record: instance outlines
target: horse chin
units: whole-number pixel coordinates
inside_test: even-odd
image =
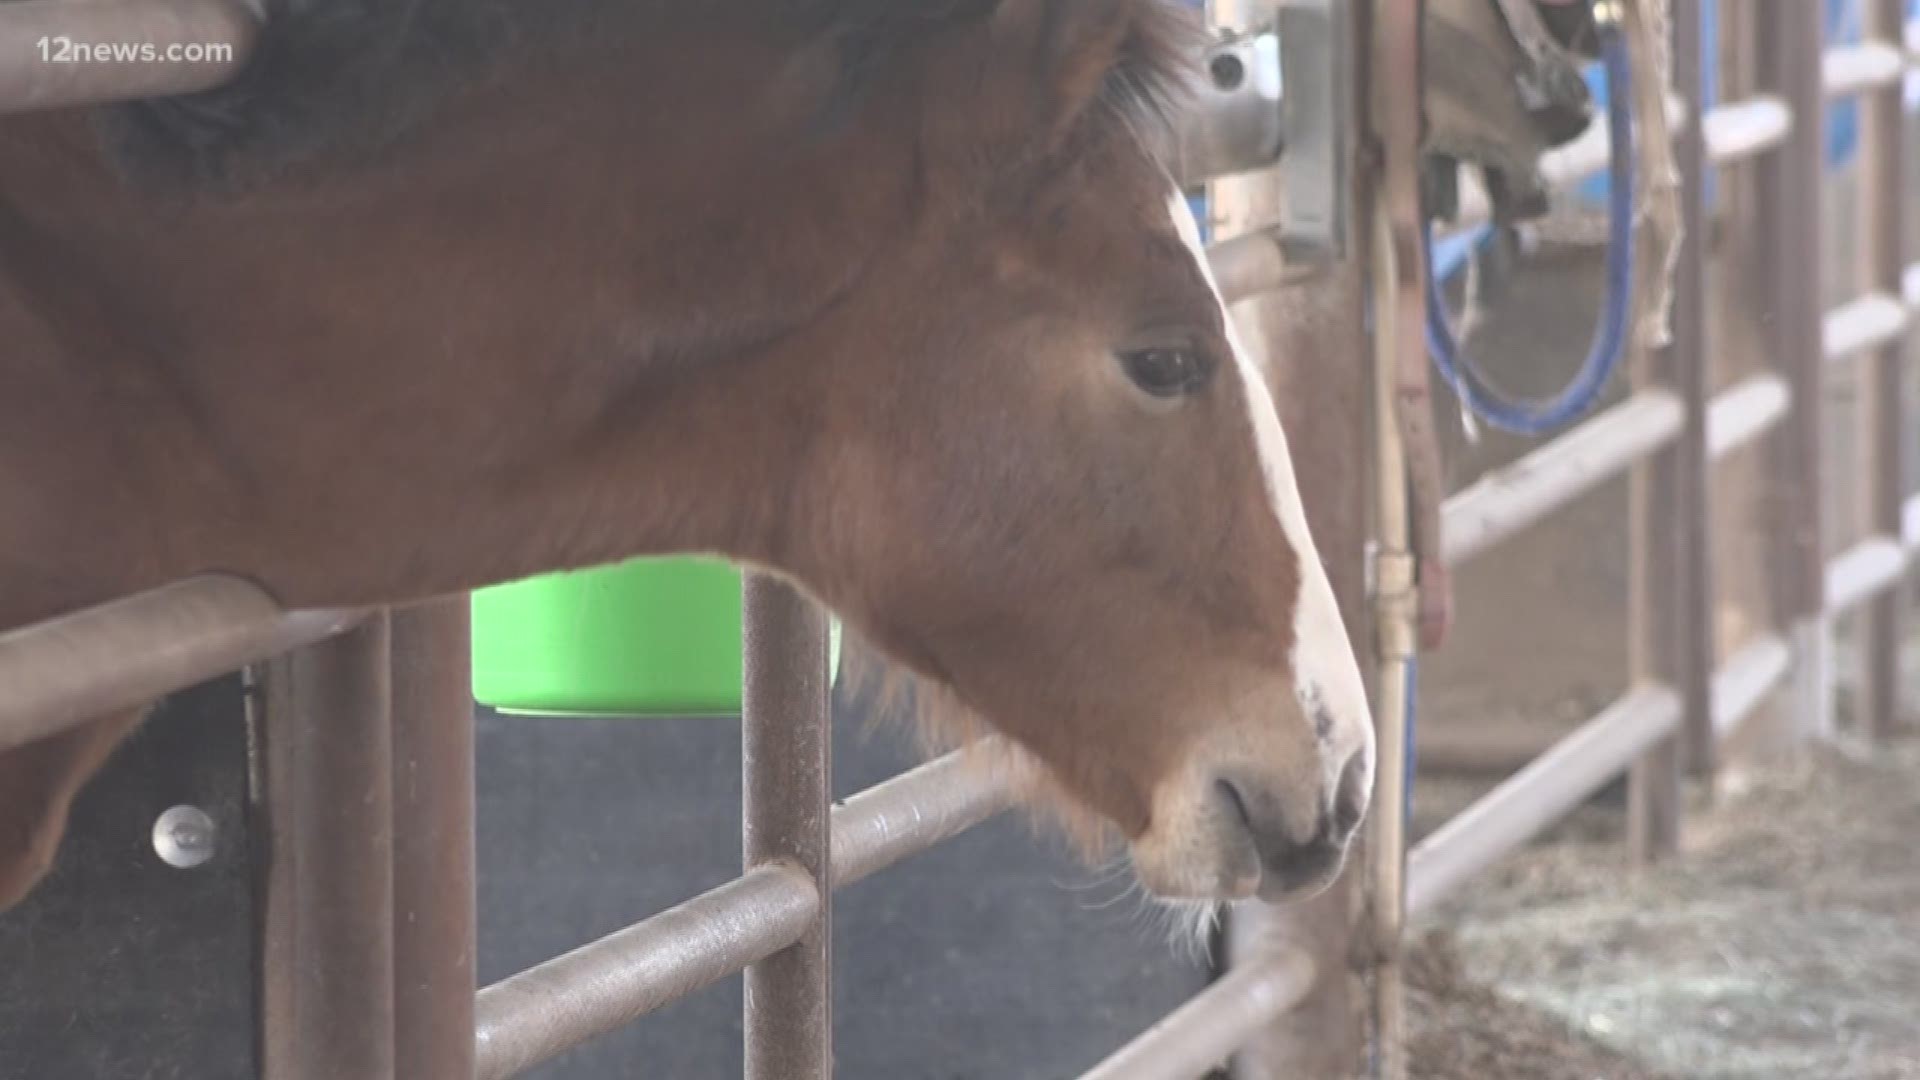
[[[1184,824],[1167,822],[1133,840],[1130,853],[1136,876],[1153,899],[1168,904],[1213,903],[1256,898],[1263,876],[1258,853],[1250,837],[1221,815],[1208,813]]]
[[[1337,853],[1324,864],[1303,875],[1283,874],[1262,870],[1249,843],[1213,859],[1202,858],[1185,865],[1170,865],[1166,860],[1153,856],[1143,859],[1137,844],[1133,856],[1134,872],[1147,892],[1161,905],[1182,909],[1195,905],[1208,906],[1255,899],[1269,903],[1307,901],[1325,892],[1339,877],[1345,862],[1345,851]]]

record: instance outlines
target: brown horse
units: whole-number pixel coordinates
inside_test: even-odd
[[[672,5],[628,0],[414,0],[410,4],[281,0],[238,82],[203,95],[0,122],[0,626],[16,626],[205,570],[250,575],[291,607],[397,603],[647,553],[710,551],[795,578],[883,651],[950,693],[1033,756],[1070,800],[1125,834],[1142,883],[1162,898],[1282,897],[1330,881],[1368,802],[1372,730],[1359,672],[1308,530],[1270,392],[1236,341],[1182,198],[1156,150],[1167,94],[1184,76],[1183,15],[1153,0],[750,0]],[[0,906],[23,896],[53,857],[70,797],[132,723],[115,717],[0,757]]]

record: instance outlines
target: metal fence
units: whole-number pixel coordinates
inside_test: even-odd
[[[465,597],[394,611],[285,612],[249,582],[209,575],[0,635],[0,750],[251,664],[269,717],[260,758],[272,852],[262,944],[261,1043],[268,1078],[510,1076],[726,976],[746,972],[746,1074],[765,1080],[818,1080],[831,1074],[829,917],[832,891],[962,832],[1007,807],[1012,793],[988,776],[943,757],[832,806],[829,795],[826,617],[787,584],[754,575],[745,583],[745,870],[739,878],[634,925],[474,993],[473,745]],[[1481,868],[1514,849],[1623,770],[1632,769],[1637,843],[1651,853],[1673,844],[1683,755],[1697,774],[1712,768],[1715,741],[1795,672],[1810,731],[1827,727],[1828,622],[1836,612],[1870,602],[1871,723],[1890,727],[1898,609],[1890,595],[1920,537],[1903,524],[1899,348],[1920,297],[1920,265],[1908,267],[1900,250],[1901,0],[1874,0],[1876,40],[1823,55],[1818,4],[1774,3],[1759,23],[1769,94],[1696,115],[1701,46],[1694,0],[1678,0],[1677,67],[1688,224],[1706,221],[1701,166],[1751,161],[1762,171],[1760,219],[1778,246],[1764,303],[1776,312],[1773,371],[1707,396],[1704,254],[1695,228],[1681,258],[1675,342],[1661,367],[1642,372],[1632,397],[1446,502],[1444,562],[1460,564],[1612,476],[1634,469],[1644,503],[1636,545],[1635,689],[1409,853],[1404,898],[1408,914],[1424,913]],[[0,111],[198,90],[242,64],[258,24],[239,0],[17,0],[0,6]],[[1705,497],[1710,463],[1776,429],[1777,630],[1712,671]],[[1315,974],[1305,959],[1287,953],[1229,974],[1087,1074],[1091,1077],[1189,1077],[1202,1073],[1312,992]],[[1867,136],[1875,291],[1823,315],[1809,260],[1793,254],[1817,249],[1821,103],[1839,93],[1872,97]],[[1830,559],[1819,547],[1820,387],[1832,369],[1865,362],[1880,396],[1871,440],[1876,534]],[[51,65],[28,62],[35,40],[61,32],[87,40],[232,43],[231,61],[212,65]],[[1293,277],[1274,233],[1254,232],[1217,242],[1208,254],[1230,299],[1279,288]],[[1584,139],[1548,162],[1549,175],[1568,183],[1597,169],[1606,149]],[[1381,5],[1383,24],[1418,17],[1414,5]],[[1249,165],[1227,153],[1209,172]]]
[[[1672,344],[1639,364],[1627,399],[1450,498],[1444,507],[1444,563],[1458,566],[1622,472],[1631,475],[1632,548],[1628,630],[1632,685],[1625,694],[1412,848],[1406,855],[1405,907],[1410,918],[1428,912],[1493,862],[1512,853],[1625,772],[1629,780],[1628,842],[1639,859],[1658,858],[1678,844],[1684,775],[1711,782],[1727,737],[1771,700],[1797,740],[1823,739],[1834,731],[1833,621],[1863,607],[1860,727],[1883,736],[1898,723],[1897,662],[1902,606],[1896,590],[1920,541],[1920,497],[1909,497],[1903,466],[1909,424],[1903,352],[1920,306],[1920,267],[1903,248],[1915,179],[1905,173],[1903,82],[1916,69],[1906,0],[1870,0],[1866,41],[1826,49],[1821,4],[1752,4],[1750,48],[1761,93],[1702,113],[1692,103],[1707,99],[1699,0],[1674,0],[1674,86],[1686,240],[1679,251]],[[1762,485],[1770,628],[1716,664],[1708,498],[1715,462],[1770,436]],[[1759,294],[1745,298],[1763,323],[1764,371],[1709,394],[1709,357],[1727,345],[1709,316],[1706,181],[1713,166],[1754,168],[1752,208],[1732,226],[1757,238]],[[1823,117],[1829,102],[1853,97],[1866,104],[1858,226],[1869,291],[1823,312],[1822,259],[1824,165]],[[1825,551],[1821,480],[1827,386],[1854,377],[1872,418],[1862,434],[1870,531],[1840,552]],[[1547,161],[1552,179],[1569,185],[1595,173],[1605,160],[1605,144],[1583,139]]]
[[[1831,620],[1864,604],[1874,606],[1863,635],[1869,703],[1861,715],[1873,733],[1893,727],[1898,604],[1892,592],[1920,540],[1920,499],[1909,508],[1902,466],[1906,397],[1900,360],[1909,327],[1920,308],[1920,262],[1908,266],[1901,247],[1912,181],[1904,175],[1902,81],[1914,64],[1902,45],[1903,0],[1871,0],[1876,37],[1858,45],[1823,51],[1819,5],[1771,4],[1755,21],[1764,95],[1697,114],[1682,105],[1679,144],[1689,236],[1679,258],[1673,343],[1620,403],[1447,500],[1443,560],[1458,566],[1621,472],[1633,470],[1636,488],[1632,636],[1635,686],[1571,735],[1413,849],[1409,858],[1409,908],[1423,913],[1491,861],[1521,845],[1632,765],[1635,842],[1652,855],[1673,847],[1681,769],[1649,760],[1672,746],[1693,775],[1711,774],[1720,742],[1789,678],[1798,686],[1790,712],[1805,735],[1832,731]],[[1769,250],[1762,262],[1766,292],[1753,303],[1768,314],[1769,370],[1707,394],[1707,361],[1714,344],[1707,314],[1705,167],[1750,162],[1758,169],[1755,223]],[[1767,493],[1774,628],[1714,667],[1707,505],[1712,463],[1773,433]],[[1854,94],[1871,99],[1862,184],[1864,241],[1873,269],[1872,290],[1823,313],[1819,269],[1823,167],[1820,119],[1825,102]],[[1866,438],[1875,532],[1837,553],[1822,551],[1821,468],[1823,393],[1828,380],[1846,374],[1866,377],[1876,422]],[[1676,3],[1675,81],[1682,100],[1700,100],[1701,47],[1695,2]],[[1549,163],[1558,180],[1570,183],[1597,170],[1605,147],[1582,143]]]

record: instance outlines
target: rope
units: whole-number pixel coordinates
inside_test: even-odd
[[[1641,214],[1637,224],[1640,252],[1635,310],[1639,313],[1636,336],[1641,347],[1651,350],[1665,347],[1671,341],[1671,318],[1682,237],[1686,228],[1681,201],[1681,178],[1668,111],[1668,93],[1674,82],[1670,0],[1632,0],[1623,7],[1628,49],[1640,59],[1641,76],[1633,100],[1639,137],[1636,148],[1639,158],[1638,196]],[[1701,101],[1688,101],[1696,125],[1705,106]],[[1703,92],[1701,86],[1683,88],[1690,98]]]

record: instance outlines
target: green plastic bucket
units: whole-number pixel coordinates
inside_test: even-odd
[[[473,689],[476,700],[501,712],[537,715],[608,716],[721,716],[738,714],[741,708],[741,572],[726,562],[698,557],[640,558],[611,566],[540,576],[476,591],[472,597]],[[832,626],[831,653],[837,670],[840,627]]]

